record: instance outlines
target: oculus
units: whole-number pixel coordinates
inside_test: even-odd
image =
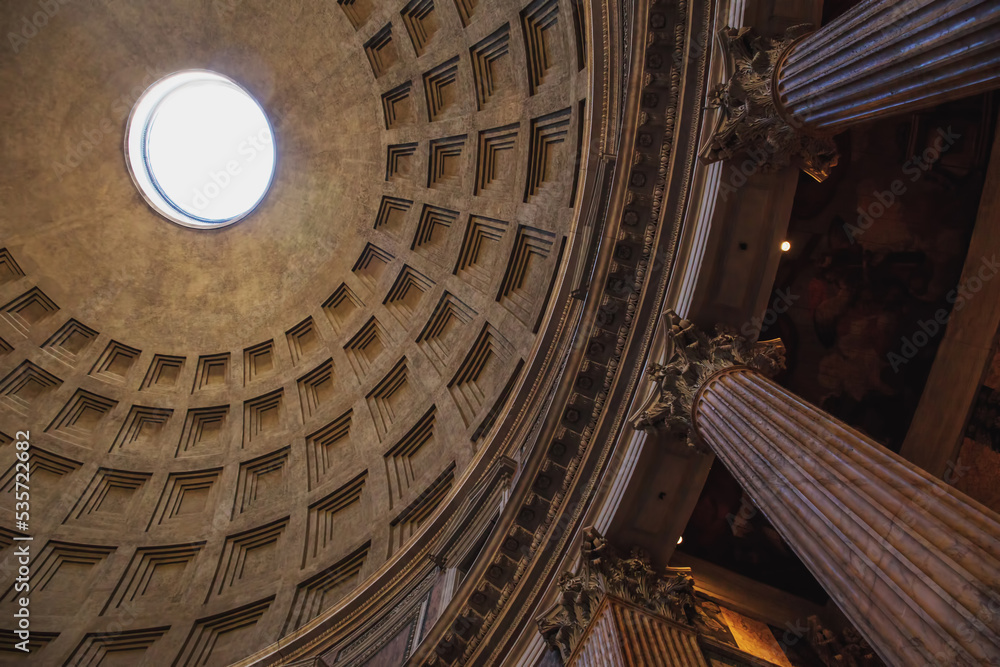
[[[133,181],[151,207],[166,218],[180,225],[201,229],[214,229],[235,223],[247,216],[261,203],[271,185],[276,165],[276,154],[273,130],[261,105],[242,87],[224,75],[205,70],[188,70],[172,74],[151,85],[137,101],[131,112],[126,130],[125,147],[126,161]]]

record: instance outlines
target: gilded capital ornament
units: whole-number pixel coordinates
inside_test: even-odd
[[[801,168],[819,181],[825,180],[838,160],[837,147],[830,136],[812,132],[801,122],[785,113],[774,95],[781,62],[797,40],[812,31],[810,25],[799,25],[788,28],[782,37],[768,38],[759,35],[751,28],[724,28],[717,34],[727,55],[727,79],[710,93],[709,109],[721,110],[711,138],[699,153],[704,162],[714,162],[746,155],[752,167],[742,167],[745,177],[759,170],[766,173],[791,165]]]
[[[535,621],[549,646],[559,651],[564,661],[569,658],[604,598],[609,595],[626,601],[676,623],[692,627],[695,613],[694,582],[689,568],[664,568],[660,571],[653,567],[648,556],[641,550],[635,548],[627,558],[619,556],[601,534],[593,527],[584,528],[583,542],[581,549],[581,564],[577,573],[563,572],[558,579],[560,594],[558,602]]]
[[[660,327],[666,337],[665,346],[665,364],[651,363],[646,371],[652,382],[652,390],[644,403],[629,419],[634,428],[652,433],[667,432],[687,438],[690,446],[702,450],[693,434],[692,408],[696,394],[710,376],[729,367],[747,366],[773,377],[784,365],[784,346],[779,339],[756,343],[734,332],[720,326],[710,335],[669,309],[664,315]]]

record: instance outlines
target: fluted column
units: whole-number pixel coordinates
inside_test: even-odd
[[[1000,87],[1000,3],[995,0],[865,0],[812,34],[809,26],[794,26],[782,37],[767,38],[757,35],[752,28],[725,28],[719,35],[728,55],[728,79],[714,90],[709,107],[720,109],[712,136],[701,152],[702,159],[709,162],[746,155],[764,170],[793,164],[822,181],[839,159],[831,136],[851,126],[885,116],[899,115]]]
[[[645,667],[655,665],[668,665],[672,667],[710,667],[699,646],[697,633],[692,629],[683,627],[613,597],[605,597],[588,626],[577,648],[565,663],[566,667]]]
[[[865,0],[816,32],[794,43],[778,66],[776,96],[783,115],[801,122],[805,128],[836,133],[851,125],[884,116],[901,114],[1000,87],[1000,4],[994,0]]]
[[[537,619],[539,630],[551,648],[557,650],[566,667],[642,667],[654,665],[670,665],[674,667],[709,667],[699,645],[693,619],[696,613],[693,580],[687,568],[656,570],[644,554],[635,551],[627,558],[621,557],[594,528],[586,528],[584,533],[579,570],[575,573],[565,572],[558,579],[559,597],[558,602]]]
[[[669,311],[661,322],[667,362],[647,368],[653,389],[641,408],[630,419],[636,429],[686,436],[693,446],[713,451],[873,648],[891,665],[1000,666],[1000,516],[771,381],[762,372],[771,373],[782,364],[780,342],[754,343],[725,330],[707,333]]]
[[[716,373],[704,383],[692,404],[695,434],[716,454],[840,607],[883,658],[891,665],[1000,665],[1000,517],[748,367],[734,367]]]

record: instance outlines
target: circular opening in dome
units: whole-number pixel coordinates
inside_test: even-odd
[[[185,226],[203,229],[216,228],[232,224],[247,216],[262,200],[270,187],[275,169],[276,153],[272,128],[261,106],[248,92],[229,78],[217,73],[203,70],[191,70],[173,74],[158,81],[145,91],[132,109],[126,134],[126,159],[134,182],[148,203],[158,212],[172,221]]]

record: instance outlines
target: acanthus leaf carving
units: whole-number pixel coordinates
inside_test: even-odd
[[[755,342],[723,327],[718,327],[710,335],[669,309],[664,315],[660,327],[666,337],[665,344],[664,364],[650,363],[646,371],[654,386],[644,404],[628,419],[635,429],[653,433],[665,431],[686,438],[691,446],[701,450],[692,429],[692,408],[696,394],[710,376],[730,366],[748,366],[768,375],[775,375],[784,365],[784,346],[779,339],[761,342]]]
[[[581,564],[577,573],[563,572],[556,581],[560,592],[558,602],[536,620],[540,632],[549,646],[558,651],[564,661],[569,658],[605,596],[609,595],[626,601],[676,623],[692,627],[695,612],[694,581],[688,568],[664,568],[661,572],[653,567],[646,553],[634,548],[628,557],[620,557],[603,536],[593,527],[584,528],[581,550]]]
[[[774,97],[775,70],[789,50],[799,38],[811,31],[810,25],[791,26],[780,38],[765,38],[750,28],[723,28],[718,34],[727,55],[728,79],[711,92],[708,108],[722,110],[713,134],[699,154],[704,162],[715,162],[746,154],[755,164],[754,168],[766,173],[791,165],[798,166],[819,181],[824,180],[838,161],[837,149],[832,137],[809,132],[803,123],[782,113]]]

